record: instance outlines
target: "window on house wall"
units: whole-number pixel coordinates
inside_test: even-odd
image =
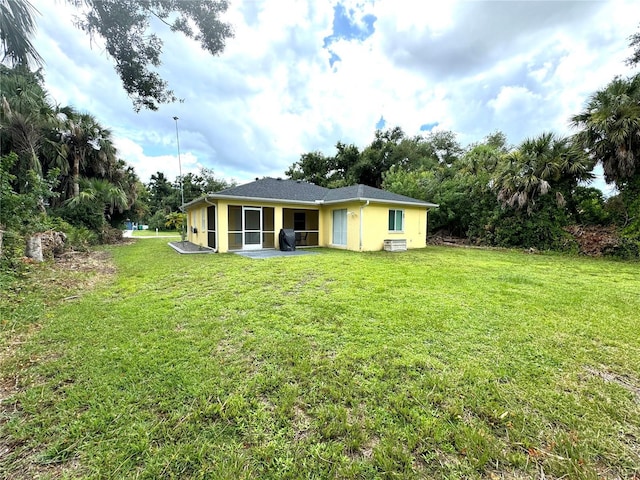
[[[401,232],[405,229],[403,227],[404,221],[404,210],[390,209],[389,212],[389,231]]]
[[[201,229],[199,229],[203,232],[205,232],[207,227],[206,226],[206,209],[204,208],[202,208],[201,213]]]

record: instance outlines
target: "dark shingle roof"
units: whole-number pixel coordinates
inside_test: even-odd
[[[328,191],[324,198],[324,202],[335,202],[356,199],[370,200],[386,202],[401,203],[413,203],[424,206],[427,202],[402,195],[390,192],[362,184],[333,189]]]
[[[307,203],[333,203],[356,200],[367,200],[392,203],[411,204],[434,207],[438,205],[364,185],[356,185],[333,189],[326,188],[302,181],[270,178],[263,178],[249,183],[208,195],[209,198],[218,198],[222,197],[239,198],[269,199],[283,201]],[[199,199],[189,203],[196,203],[203,200]]]
[[[263,178],[250,183],[227,189],[216,193],[216,195],[235,197],[243,197],[293,201],[310,202],[314,202],[323,198],[329,189],[305,182],[292,180],[268,178]]]

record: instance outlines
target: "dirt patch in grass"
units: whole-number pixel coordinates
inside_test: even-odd
[[[110,253],[106,251],[95,251],[91,252],[68,252],[56,258],[55,267],[69,271],[92,272],[98,276],[111,275],[116,272],[116,268],[112,261],[112,257]]]
[[[635,395],[636,401],[640,402],[640,381],[637,379],[624,376],[602,369],[598,369],[590,367],[585,368],[589,375],[600,378],[607,383],[614,383]]]
[[[293,423],[295,432],[294,437],[294,441],[300,441],[305,439],[309,437],[311,433],[310,431],[311,427],[311,419],[306,413],[299,405],[295,405],[293,411],[293,417],[294,415]]]
[[[77,459],[72,459],[62,462],[48,462],[41,460],[42,452],[35,452],[30,454],[25,454],[25,456],[19,460],[19,468],[15,468],[11,470],[11,476],[1,478],[10,478],[14,480],[30,480],[40,478],[56,479],[61,478],[77,478],[81,476],[83,472],[83,468]],[[12,452],[8,447],[4,447],[0,445],[0,461],[4,455]],[[20,449],[20,444],[15,446]]]

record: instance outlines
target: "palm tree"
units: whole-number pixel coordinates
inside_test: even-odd
[[[2,49],[2,62],[7,62],[13,66],[19,65],[28,66],[31,64],[42,65],[43,61],[31,42],[30,37],[34,35],[35,27],[33,16],[37,11],[28,0],[0,0],[0,45]]]
[[[110,218],[117,209],[120,213],[129,207],[129,203],[126,192],[120,187],[104,179],[92,178],[94,179],[83,179],[80,181],[82,188],[79,194],[69,199],[66,203],[73,208],[83,204],[96,205],[102,205],[104,208],[104,214],[106,218]]]
[[[66,118],[63,123],[62,140],[66,145],[68,154],[71,173],[71,196],[76,198],[80,193],[80,179],[82,171],[89,177],[97,177],[108,178],[113,174],[113,170],[117,167],[116,150],[113,144],[111,131],[101,126],[92,114],[84,113],[79,113],[69,106],[60,110]]]
[[[604,89],[595,93],[589,98],[585,110],[572,118],[572,125],[581,129],[574,137],[576,143],[588,152],[594,160],[602,165],[606,182],[615,183],[620,188],[624,183],[640,173],[640,74],[628,79],[616,78]]]
[[[562,206],[565,202],[565,197],[560,185],[575,185],[582,180],[587,180],[591,178],[590,170],[592,166],[587,157],[574,149],[568,139],[560,139],[551,133],[544,133],[535,138],[526,140],[515,150],[506,154],[503,160],[503,165],[494,178],[493,187],[497,192],[498,200],[504,205],[519,209],[527,208],[527,212],[531,213],[538,198],[547,194],[553,189],[555,193],[558,205]]]
[[[43,79],[39,72],[31,72],[23,67],[9,68],[0,64],[0,147],[3,152],[16,152],[18,159],[11,172],[17,177],[16,184],[18,191],[22,191],[27,178],[27,171],[32,170],[42,177],[46,176],[47,171],[52,168],[60,168],[64,173],[65,169],[64,152],[60,152],[59,123],[55,112],[42,85]]]
[[[42,175],[42,167],[37,153],[41,144],[42,134],[38,124],[38,120],[34,115],[30,114],[24,115],[18,112],[13,111],[4,95],[0,100],[0,115],[2,119],[2,124],[3,132],[6,136],[5,140],[10,144],[10,150],[14,151],[18,154],[19,164],[29,170],[34,170],[37,174]]]

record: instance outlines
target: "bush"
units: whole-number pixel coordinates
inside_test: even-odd
[[[94,232],[85,227],[77,227],[72,225],[59,217],[54,217],[51,222],[51,228],[55,230],[63,232],[67,235],[67,240],[66,244],[68,248],[78,251],[88,251],[90,247],[98,244],[98,235]]]
[[[631,260],[640,259],[640,238],[622,236],[616,244],[603,250],[604,255],[613,257],[624,260]]]
[[[64,205],[51,212],[55,215],[60,217],[70,224],[76,227],[83,227],[96,232],[100,232],[104,224],[106,223],[104,217],[104,208],[100,203],[92,204],[83,203],[74,206]]]
[[[105,244],[113,244],[118,242],[122,240],[123,234],[122,230],[112,227],[109,225],[104,225],[100,231],[99,235],[100,243]]]
[[[158,229],[159,231],[166,230],[165,221],[166,223],[166,214],[162,210],[158,210],[149,220],[148,225],[150,230]]]
[[[549,203],[530,215],[523,211],[518,211],[507,209],[497,212],[493,219],[484,238],[489,244],[505,247],[513,247],[536,248],[540,250],[553,250],[578,253],[578,245],[573,237],[562,228],[568,223],[564,211]]]
[[[15,268],[20,258],[24,256],[25,246],[25,240],[24,236],[15,231],[7,230],[3,232],[2,247],[2,254],[0,257],[0,267],[6,267],[10,269]]]
[[[572,200],[575,204],[575,220],[577,224],[586,225],[607,225],[611,223],[611,216],[606,207],[607,201],[605,201],[602,191],[593,187],[577,186],[574,191]]]

